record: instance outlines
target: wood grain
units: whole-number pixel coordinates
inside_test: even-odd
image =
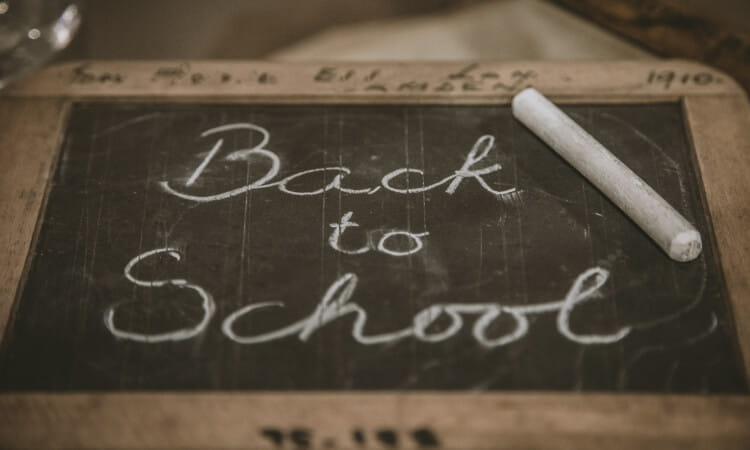
[[[719,251],[743,355],[746,373],[750,368],[750,280],[747,273],[750,268],[750,183],[750,128],[750,108],[744,96],[722,96],[709,98],[685,97],[684,102],[685,112],[703,182],[706,198],[718,243]]]
[[[60,143],[65,112],[65,102],[59,99],[36,99],[32,100],[2,99],[0,103],[0,122],[3,126],[0,135],[0,234],[4,251],[0,252],[0,331],[5,329],[33,235],[36,223],[45,195],[47,183],[56,152]]]
[[[332,438],[343,448],[358,448],[350,437],[353,430],[360,429],[368,435],[385,428],[395,430],[402,436],[400,448],[421,448],[408,437],[411,431],[427,426],[434,430],[443,449],[557,449],[646,448],[745,449],[750,439],[750,404],[745,397],[637,396],[554,394],[367,393],[359,392],[340,394],[319,392],[304,394],[249,394],[245,393],[145,394],[6,395],[1,397],[0,441],[20,447],[99,448],[278,448],[261,434],[264,428],[307,429],[313,432],[313,448],[320,448],[324,438]],[[360,448],[385,448],[370,438],[369,444]]]

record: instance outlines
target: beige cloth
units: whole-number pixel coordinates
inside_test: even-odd
[[[389,20],[332,28],[288,47],[280,49],[267,56],[272,60],[445,60],[468,59],[519,60],[541,59],[559,60],[641,59],[653,57],[649,53],[578,17],[547,2],[536,0],[502,0],[493,2],[482,3],[447,13],[411,18]]]

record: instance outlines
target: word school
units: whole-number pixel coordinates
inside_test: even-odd
[[[491,348],[508,345],[521,339],[528,334],[530,327],[529,316],[556,312],[556,325],[559,333],[569,340],[581,344],[609,344],[620,341],[631,332],[630,327],[623,327],[611,334],[580,334],[570,328],[570,318],[579,304],[601,298],[599,291],[609,277],[609,271],[599,267],[592,267],[578,275],[562,300],[534,304],[516,305],[505,305],[498,303],[439,303],[423,309],[414,316],[410,326],[390,333],[371,335],[364,333],[368,320],[367,310],[352,300],[359,280],[355,273],[347,273],[341,276],[330,285],[312,313],[306,317],[280,329],[251,335],[240,335],[235,330],[235,323],[243,317],[264,309],[285,307],[285,303],[280,301],[251,303],[226,316],[221,326],[223,334],[232,341],[241,344],[260,344],[295,336],[301,341],[307,342],[315,331],[341,317],[353,314],[355,319],[351,332],[353,339],[360,344],[367,345],[392,343],[410,337],[423,342],[434,343],[441,342],[454,336],[463,328],[465,315],[477,316],[472,329],[473,336],[480,346]],[[117,326],[115,318],[118,305],[112,305],[104,312],[104,325],[117,338],[145,343],[189,340],[205,331],[215,313],[216,305],[212,295],[201,286],[184,279],[142,280],[132,275],[133,268],[143,260],[164,254],[181,262],[182,256],[178,249],[166,247],[148,251],[133,258],[124,268],[124,274],[127,280],[138,286],[152,288],[171,286],[191,291],[200,298],[203,312],[202,317],[195,325],[176,330],[152,334],[123,330]],[[507,315],[516,323],[512,330],[500,336],[490,337],[487,331],[491,324],[503,314]],[[444,330],[427,332],[443,314],[450,320]]]

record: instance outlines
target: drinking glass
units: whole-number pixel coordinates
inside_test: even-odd
[[[11,81],[46,62],[70,43],[81,22],[80,7],[77,2],[66,0],[0,0],[0,89],[4,88]]]

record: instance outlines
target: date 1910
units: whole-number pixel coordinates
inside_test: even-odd
[[[648,74],[647,79],[647,83],[651,85],[660,85],[664,90],[669,89],[674,85],[680,85],[705,86],[713,84],[718,84],[722,82],[722,78],[709,72],[681,72],[670,70],[651,70]]]

